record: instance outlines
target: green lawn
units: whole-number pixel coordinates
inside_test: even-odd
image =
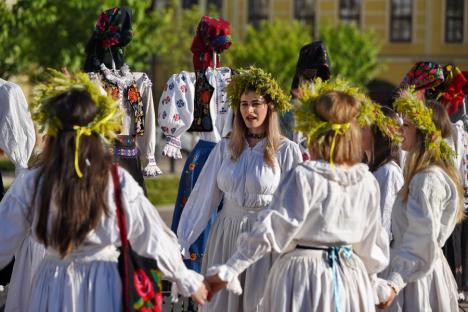
[[[179,180],[179,176],[173,175],[164,175],[151,179],[146,179],[145,183],[147,191],[147,195],[149,199],[155,206],[166,205],[174,204],[176,200],[178,188]]]
[[[167,174],[169,175],[165,175],[159,176],[155,178],[145,179],[145,183],[147,190],[147,195],[149,199],[155,206],[168,205],[174,204],[176,200],[179,180],[179,176]],[[5,172],[13,172],[15,169],[13,164],[7,159],[3,157],[0,157],[0,171]],[[9,187],[6,185],[6,189]]]

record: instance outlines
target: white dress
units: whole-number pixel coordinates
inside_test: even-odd
[[[302,159],[298,145],[287,139],[282,141],[276,154],[278,164],[274,170],[263,161],[265,140],[260,141],[257,145],[251,148],[247,145],[237,161],[231,161],[228,139],[223,139],[214,149],[208,159],[187,202],[182,214],[177,233],[183,252],[187,252],[190,245],[194,242],[205,227],[210,217],[223,198],[223,208],[219,214],[210,232],[205,255],[202,264],[202,272],[206,272],[207,268],[213,265],[224,263],[232,254],[235,250],[237,238],[242,233],[250,230],[259,212],[270,203],[282,177],[299,163]],[[263,259],[241,276],[242,283],[247,290],[245,296],[238,296],[231,294],[224,290],[216,294],[213,299],[202,307],[202,311],[256,311],[260,309],[266,279],[272,264],[272,255],[266,255]]]
[[[391,258],[387,274],[387,279],[396,285],[400,291],[388,311],[458,311],[457,297],[457,287],[449,266],[442,252],[441,248],[454,229],[457,207],[458,195],[453,181],[439,167],[433,166],[414,176],[410,183],[408,202],[403,202],[399,196],[393,209],[392,220],[392,230],[394,239],[391,248]]]
[[[15,173],[17,177],[23,173],[28,166],[28,162],[34,148],[36,139],[34,126],[31,117],[26,99],[20,87],[14,83],[0,79],[0,149],[3,150],[15,166]],[[43,248],[34,243],[27,237],[15,253],[15,262],[8,291],[8,295],[6,305],[6,311],[10,311],[15,310],[20,311],[25,310],[20,308],[16,309],[12,309],[9,307],[21,307],[24,301],[23,298],[29,297],[28,289],[24,289],[23,285],[30,282],[31,278],[30,272],[35,268],[42,257],[43,253]],[[32,255],[37,253],[37,257]]]
[[[21,285],[30,295],[21,297],[24,305],[8,311],[77,311],[121,311],[121,281],[117,266],[118,252],[117,248],[120,244],[118,225],[116,219],[112,179],[109,174],[108,197],[109,215],[103,217],[96,229],[90,232],[80,247],[63,259],[52,249],[47,249],[45,257],[33,275],[32,285]],[[135,251],[143,256],[155,258],[164,277],[175,282],[179,292],[186,296],[190,295],[201,285],[203,277],[197,273],[186,269],[181,259],[176,237],[164,223],[155,209],[144,195],[142,190],[128,172],[120,168],[123,207],[125,214],[129,241]],[[37,240],[33,230],[36,218],[34,214],[32,223],[28,217],[28,208],[31,204],[34,185],[38,169],[27,172],[16,180],[0,204],[0,268],[7,264],[12,255],[24,239],[31,235],[33,240]],[[57,209],[52,205],[51,210]]]
[[[398,194],[404,183],[404,180],[402,170],[396,162],[392,160],[388,162],[381,166],[373,173],[379,184],[380,194],[380,202],[382,221],[384,227],[388,234],[390,242],[392,238],[391,229],[391,221],[392,209]]]
[[[166,138],[167,142],[163,150],[163,155],[177,159],[182,157],[180,152],[181,146],[181,137],[190,127],[194,119],[195,86],[196,80],[195,73],[183,71],[178,74],[172,75],[168,80],[160,99],[158,110],[158,124]],[[209,103],[209,109],[213,124],[213,131],[207,132],[196,132],[200,139],[203,140],[216,143],[228,135],[232,128],[233,113],[228,104],[227,97],[226,88],[230,81],[232,73],[230,68],[224,67],[214,69],[210,67],[205,70],[205,75],[209,84],[214,88],[212,96]]]
[[[218,273],[223,281],[228,282],[227,288],[237,293],[241,291],[238,276],[256,261],[272,250],[281,253],[270,272],[264,296],[264,311],[357,311],[375,311],[374,293],[369,276],[381,271],[387,266],[389,249],[387,236],[380,219],[379,194],[377,182],[364,163],[347,168],[336,166],[332,169],[326,161],[307,161],[299,165],[284,178],[269,207],[261,212],[251,231],[240,236],[237,245],[237,250],[225,265],[212,267],[208,271],[208,275]],[[346,250],[340,252],[336,264],[336,276],[334,276],[329,257],[328,246],[352,246],[351,255],[346,255]],[[324,250],[307,249],[311,247],[326,249]]]

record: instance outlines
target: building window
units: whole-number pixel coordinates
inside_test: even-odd
[[[314,27],[315,20],[315,16],[314,7],[315,1],[313,0],[295,0],[294,3],[294,18],[302,22],[307,25]]]
[[[410,42],[412,39],[412,26],[413,4],[413,0],[391,0],[390,32],[390,40],[393,42]]]
[[[199,4],[199,1],[197,0],[182,0],[182,8],[185,9],[189,9],[193,7],[194,6]]]
[[[445,41],[450,43],[463,42],[464,8],[464,0],[446,0],[446,5],[445,28]]]
[[[355,23],[358,27],[360,24],[360,15],[361,1],[359,0],[340,0],[339,3],[339,17],[341,21],[346,22]]]
[[[256,27],[260,24],[260,22],[264,20],[268,20],[269,16],[269,0],[249,0],[248,3],[248,23],[252,24],[255,28]]]

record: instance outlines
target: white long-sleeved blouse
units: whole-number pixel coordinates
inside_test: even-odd
[[[261,141],[251,148],[246,142],[244,151],[236,161],[232,161],[229,146],[229,139],[224,139],[219,142],[211,153],[183,210],[177,232],[180,244],[185,252],[198,237],[205,228],[212,214],[218,207],[222,199],[236,202],[237,206],[250,210],[258,210],[265,207],[270,203],[282,177],[290,170],[303,160],[298,145],[285,138],[281,143],[276,154],[277,165],[274,170],[264,162],[264,151],[265,139]]]
[[[390,161],[381,166],[373,173],[378,182],[380,190],[380,205],[381,209],[382,223],[384,227],[388,234],[390,241],[392,236],[391,231],[391,219],[393,206],[396,200],[398,193],[404,184],[404,180],[402,171],[398,164],[394,161]]]
[[[126,220],[128,239],[133,249],[140,255],[156,259],[159,268],[164,277],[175,282],[179,292],[187,297],[202,285],[203,276],[186,268],[181,258],[176,236],[165,224],[154,207],[144,195],[142,189],[126,170],[120,168],[119,172],[122,192],[121,197]],[[27,171],[15,181],[3,199],[0,204],[0,269],[10,262],[12,256],[23,241],[28,235],[32,235],[33,239],[37,241],[32,225],[36,221],[29,221],[28,214],[32,199],[35,181],[38,173],[38,169]],[[107,247],[121,245],[115,205],[112,177],[110,175],[107,194],[109,211],[109,216],[104,215],[97,228],[89,233],[85,241],[65,259],[69,258],[86,256],[93,259],[93,255]],[[59,257],[53,249],[49,248],[46,252],[46,257]],[[52,205],[51,212],[57,208]],[[37,219],[34,214],[33,220]]]
[[[458,196],[455,185],[448,175],[438,167],[432,166],[414,176],[410,182],[408,199],[405,203],[399,196],[393,208],[392,221],[392,231],[393,235],[392,254],[389,266],[389,273],[388,280],[394,284],[398,289],[402,289],[407,283],[412,282],[424,276],[431,271],[437,258],[443,255],[440,249],[445,243],[455,227],[458,202]]]
[[[17,170],[27,168],[28,162],[34,148],[36,137],[34,127],[25,97],[20,87],[13,83],[0,79],[0,149],[3,150],[14,164]]]
[[[306,161],[289,172],[275,194],[273,200],[268,208],[259,213],[257,220],[250,232],[244,233],[238,239],[237,250],[226,264],[208,270],[208,274],[218,273],[222,279],[228,283],[228,288],[236,292],[240,285],[237,281],[237,276],[253,263],[272,250],[281,253],[292,249],[297,245],[317,247],[351,245],[354,253],[358,255],[363,262],[369,275],[382,271],[388,263],[389,245],[386,233],[381,224],[379,203],[380,196],[377,182],[365,164],[358,164],[346,169],[337,165],[333,168],[325,161]]]
[[[189,129],[193,121],[195,92],[195,84],[196,80],[194,72],[190,72],[182,71],[181,73],[172,75],[168,80],[160,99],[158,111],[158,123],[167,140],[163,153],[169,157],[180,158],[180,136]],[[231,77],[231,69],[226,67],[216,68],[206,68],[205,75],[209,83],[214,89],[209,105],[211,118],[213,123],[213,131],[207,132],[197,132],[200,138],[204,140],[217,143],[231,131],[232,125],[233,114],[228,104],[227,98],[226,89]]]

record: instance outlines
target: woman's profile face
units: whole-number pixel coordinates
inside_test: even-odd
[[[401,147],[404,151],[409,151],[415,143],[416,139],[416,127],[413,122],[409,119],[408,118],[404,118],[403,120],[403,124],[401,128],[403,137],[403,141]]]
[[[265,121],[267,116],[268,110],[268,104],[262,95],[258,95],[255,91],[249,91],[241,94],[240,105],[240,112],[245,124],[249,131],[256,134],[260,134],[265,132]]]

